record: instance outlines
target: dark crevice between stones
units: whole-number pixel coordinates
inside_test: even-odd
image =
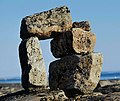
[[[77,96],[78,95],[83,95],[85,94],[79,91],[81,90],[77,89],[73,88],[75,89],[66,89],[62,90],[66,93],[65,94],[68,98]]]

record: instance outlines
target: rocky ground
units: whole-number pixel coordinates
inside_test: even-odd
[[[13,83],[15,84],[0,84],[0,101],[120,101],[120,80],[101,80],[98,85],[97,87],[92,94],[82,95],[77,95],[71,98],[70,96],[69,98],[65,96],[65,93],[61,90],[56,91],[52,91],[49,89],[44,90],[44,89],[39,91],[39,92],[34,91],[30,92],[25,91],[21,86],[21,84]]]

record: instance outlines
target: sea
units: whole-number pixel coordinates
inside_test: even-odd
[[[116,79],[120,79],[120,72],[102,72],[101,75],[100,80],[107,80]],[[13,78],[0,78],[0,83],[21,83],[21,77],[15,77]]]

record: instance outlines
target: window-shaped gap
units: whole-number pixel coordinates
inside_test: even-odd
[[[55,56],[53,56],[51,51],[50,42],[52,39],[48,39],[46,40],[40,40],[40,44],[42,52],[43,57],[45,64],[46,68],[47,76],[49,76],[49,64],[57,59],[53,57]]]

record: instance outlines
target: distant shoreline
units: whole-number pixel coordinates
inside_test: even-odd
[[[112,80],[117,79],[115,80],[120,79],[120,72],[103,72],[102,71],[100,80]],[[0,83],[21,83],[21,77],[16,77],[12,78],[4,78],[0,79]]]

